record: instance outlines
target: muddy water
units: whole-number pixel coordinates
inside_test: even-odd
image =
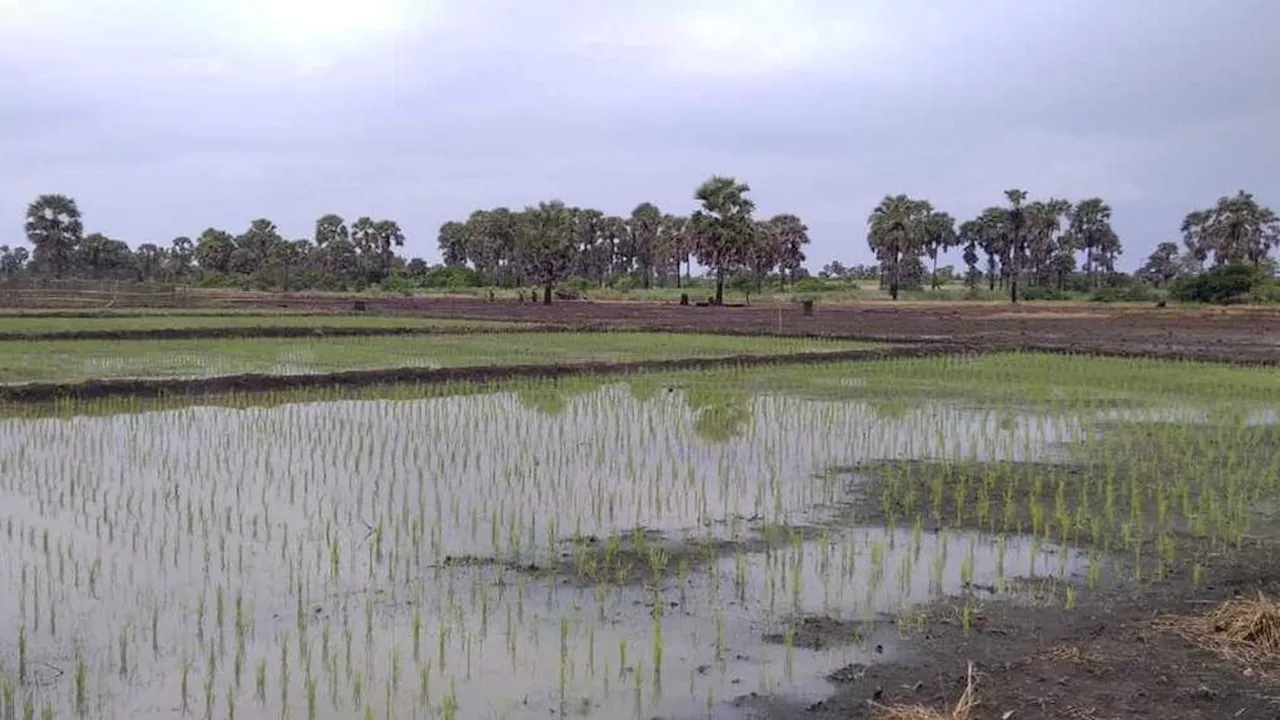
[[[750,692],[821,693],[826,670],[896,652],[891,633],[869,621],[973,584],[993,585],[1000,576],[1077,573],[1081,557],[1014,538],[896,534],[875,528],[831,529],[820,538],[788,540],[768,553],[726,549],[710,567],[675,573],[657,587],[632,582],[588,587],[514,566],[552,567],[563,561],[570,536],[608,536],[640,527],[678,541],[715,536],[746,541],[771,524],[822,521],[844,488],[823,469],[868,459],[906,457],[1053,459],[1053,446],[1082,432],[1077,419],[974,411],[942,404],[902,407],[775,396],[693,399],[677,388],[640,400],[621,384],[571,398],[544,391],[417,400],[315,403],[242,410],[200,407],[137,415],[0,421],[0,578],[11,591],[0,595],[0,655],[6,677],[24,676],[16,697],[70,718],[80,695],[89,717],[165,718],[183,713],[214,717],[530,717],[554,714],[627,717],[724,715],[726,700]],[[855,622],[860,640],[817,651],[761,641],[793,618],[816,614]]]

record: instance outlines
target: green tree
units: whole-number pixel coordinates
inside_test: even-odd
[[[1065,263],[1065,259],[1073,258],[1073,247],[1069,233],[1062,233],[1062,221],[1071,208],[1071,204],[1065,200],[1051,199],[1047,201],[1035,201],[1026,206],[1025,256],[1022,261],[1029,270],[1033,284],[1041,286],[1049,285],[1058,268]]]
[[[646,289],[650,287],[653,274],[655,251],[659,244],[663,215],[657,206],[648,202],[642,202],[634,208],[627,222],[627,227],[631,250],[636,266],[636,271],[640,274],[642,287]]]
[[[46,194],[38,197],[28,206],[25,218],[25,235],[34,248],[33,259],[35,264],[50,271],[56,279],[73,268],[75,252],[82,239],[83,229],[81,214],[74,200],[67,196],[59,194]]]
[[[349,239],[349,232],[346,222],[339,214],[325,214],[316,221],[313,238],[316,247],[321,248],[334,240],[343,239]]]
[[[14,248],[5,245],[0,247],[0,276],[11,277],[19,275],[25,271],[29,258],[29,254],[26,248],[22,247]]]
[[[1071,208],[1068,214],[1069,234],[1071,243],[1076,250],[1082,250],[1085,254],[1083,268],[1091,287],[1097,288],[1098,284],[1098,271],[1099,267],[1109,273],[1114,273],[1114,262],[1121,249],[1119,239],[1110,224],[1112,213],[1111,208],[1100,198],[1094,197],[1081,201]]]
[[[753,235],[753,215],[756,204],[746,196],[751,191],[748,185],[728,176],[713,176],[697,188],[694,198],[702,205],[691,217],[696,241],[694,253],[699,263],[712,271],[716,280],[715,305],[723,304],[724,282],[729,271],[742,264]]]
[[[445,265],[452,267],[464,265],[468,258],[468,235],[465,223],[454,221],[449,221],[441,225],[438,235],[438,245]]]
[[[777,244],[777,264],[783,279],[794,285],[798,274],[806,258],[804,248],[810,241],[807,227],[799,217],[793,214],[785,213],[773,216],[767,222]]]
[[[746,286],[757,292],[762,292],[765,278],[777,267],[781,259],[781,240],[777,227],[767,221],[754,222],[754,228],[747,245],[743,264],[749,273],[749,281]]]
[[[277,246],[285,242],[274,222],[264,217],[252,221],[249,228],[243,233],[235,238],[235,250],[231,253],[230,267],[233,272],[249,275],[256,274],[268,267],[270,263]]]
[[[134,254],[138,280],[155,280],[161,277],[166,259],[164,249],[153,243],[142,243]]]
[[[975,291],[982,274],[978,267],[980,257],[978,251],[983,239],[983,226],[979,220],[969,220],[960,224],[957,234],[957,243],[964,248],[963,253],[963,259],[967,267],[965,281],[967,286]]]
[[[530,207],[520,214],[516,248],[520,264],[530,280],[543,288],[543,304],[552,304],[552,291],[556,283],[565,280],[574,260],[575,240],[575,225],[572,211],[561,200],[540,203],[537,207]]]
[[[1280,246],[1280,219],[1270,208],[1260,205],[1251,194],[1241,190],[1234,196],[1221,196],[1213,208],[1190,213],[1185,218],[1182,227],[1186,247],[1201,263],[1211,258],[1214,267],[1230,263],[1250,263],[1260,267],[1272,248]]]
[[[932,210],[928,202],[911,198],[905,195],[885,196],[868,218],[868,243],[885,273],[891,298],[897,301],[905,267],[910,261],[918,262],[923,251],[926,235],[925,224]]]
[[[228,232],[211,227],[202,232],[195,246],[195,260],[202,270],[223,273],[230,273],[232,256],[236,249],[235,239]]]
[[[132,277],[137,270],[134,254],[125,242],[110,238],[100,233],[91,233],[85,236],[76,251],[72,265],[87,277],[103,279],[110,278]]]
[[[1007,269],[1011,303],[1017,303],[1019,278],[1027,252],[1028,235],[1027,228],[1027,215],[1024,203],[1027,193],[1020,189],[1009,189],[1005,194],[1010,206],[1003,209],[1006,219],[1004,229],[1006,236],[1004,244],[1005,256],[1003,264]]]
[[[195,259],[195,245],[189,237],[182,236],[172,239],[167,254],[167,272],[172,276],[178,278],[185,278],[189,276]]]
[[[931,262],[931,290],[939,288],[937,264],[939,254],[955,246],[957,242],[957,236],[954,219],[947,213],[939,211],[930,211],[924,220],[924,250]]]
[[[1149,256],[1144,264],[1137,272],[1138,276],[1147,280],[1157,287],[1164,286],[1176,279],[1180,275],[1179,248],[1175,242],[1161,242]]]

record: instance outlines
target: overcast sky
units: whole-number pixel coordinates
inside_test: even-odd
[[[287,237],[310,237],[316,216],[330,212],[398,219],[409,238],[404,254],[435,259],[437,227],[482,206],[520,206],[551,198],[625,215],[641,200],[681,214],[692,209],[693,188],[711,174],[732,174],[750,185],[762,215],[795,212],[811,226],[810,264],[868,262],[865,217],[883,195],[909,192],[965,220],[1016,185],[1036,197],[1104,197],[1126,248],[1121,266],[1132,269],[1160,240],[1175,239],[1184,214],[1243,187],[1280,210],[1280,6],[1277,0],[211,0],[0,0],[0,192],[1,244],[21,241],[24,206],[41,192],[66,193],[78,200],[87,228],[138,244],[196,235],[208,225],[240,232],[255,217],[273,218]]]

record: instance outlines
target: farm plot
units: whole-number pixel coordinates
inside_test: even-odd
[[[153,377],[194,377],[248,373],[281,374],[321,373],[355,369],[573,363],[591,361],[623,362],[632,360],[835,351],[874,347],[849,341],[644,333],[472,333],[419,336],[376,336],[356,338],[233,338],[213,340],[39,341],[0,343],[0,382],[77,382],[96,378]]]
[[[18,314],[0,315],[0,336],[35,336],[54,333],[102,333],[151,331],[240,331],[276,328],[390,330],[413,329],[506,329],[530,327],[531,323],[397,316],[283,313],[278,314],[252,313],[235,313],[213,314],[206,311],[202,313],[178,313],[102,314],[96,315]]]
[[[955,627],[978,634],[991,604],[1017,601],[1029,587],[1060,601],[1059,615],[1097,593],[1185,570],[1201,579],[1251,534],[1252,507],[1274,493],[1280,461],[1275,441],[1280,392],[1267,371],[1136,361],[1006,355],[832,364],[827,366],[515,383],[489,388],[399,388],[276,398],[110,413],[112,400],[68,414],[0,419],[0,508],[1,580],[15,590],[0,597],[0,653],[13,707],[62,716],[295,718],[408,717],[736,717],[742,696],[810,703],[832,693],[831,671],[912,661],[912,640],[903,634],[939,599],[956,597]]]

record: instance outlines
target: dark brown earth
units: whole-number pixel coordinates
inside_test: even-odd
[[[1280,309],[1244,308],[1168,308],[1069,304],[903,303],[874,302],[816,306],[810,318],[796,304],[756,304],[749,307],[684,307],[676,303],[565,301],[547,306],[506,300],[490,302],[471,298],[371,297],[363,299],[367,312],[546,323],[574,329],[647,330],[757,334],[811,335],[897,342],[945,341],[990,347],[1057,349],[1237,361],[1274,361],[1280,357]],[[352,311],[354,300],[334,295],[243,295],[223,301],[237,307],[279,307],[327,312]]]
[[[834,696],[815,704],[797,705],[775,698],[743,697],[737,703],[762,719],[806,718],[836,720],[877,717],[873,703],[919,705],[942,709],[953,706],[963,691],[969,661],[980,674],[975,720],[1009,719],[1128,720],[1135,717],[1171,720],[1270,719],[1280,717],[1280,687],[1260,679],[1258,670],[1239,666],[1152,625],[1152,619],[1162,614],[1200,614],[1229,597],[1280,591],[1280,570],[1273,551],[1253,547],[1210,574],[1204,584],[1194,585],[1183,575],[1162,582],[1080,593],[1075,609],[1066,610],[1059,604],[987,603],[967,633],[956,619],[957,607],[941,604],[929,609],[924,629],[904,629],[914,651],[906,662],[844,667],[829,677],[838,686]]]
[[[828,677],[837,688],[831,698],[812,704],[799,704],[774,697],[744,696],[736,704],[763,720],[803,719],[844,720],[878,717],[876,705],[922,705],[941,710],[953,706],[964,690],[969,662],[980,675],[975,720],[1073,719],[1078,720],[1280,718],[1280,661],[1271,667],[1246,667],[1204,650],[1153,623],[1156,617],[1202,615],[1231,597],[1280,596],[1280,555],[1275,552],[1280,534],[1274,520],[1260,516],[1240,549],[1215,547],[1181,532],[1176,537],[1178,562],[1158,581],[1150,571],[1137,583],[1121,562],[1115,577],[1093,589],[1078,587],[1074,608],[1065,608],[1065,589],[1032,582],[1002,601],[979,594],[978,613],[967,631],[958,618],[968,598],[952,598],[925,609],[926,620],[899,629],[909,641],[907,657],[894,662],[840,668]],[[864,487],[855,514],[864,522],[886,522],[875,499],[878,491],[874,481]],[[838,625],[825,637],[822,622],[809,620],[807,641],[819,644],[848,636]],[[1195,583],[1191,568],[1197,562],[1207,570]]]

